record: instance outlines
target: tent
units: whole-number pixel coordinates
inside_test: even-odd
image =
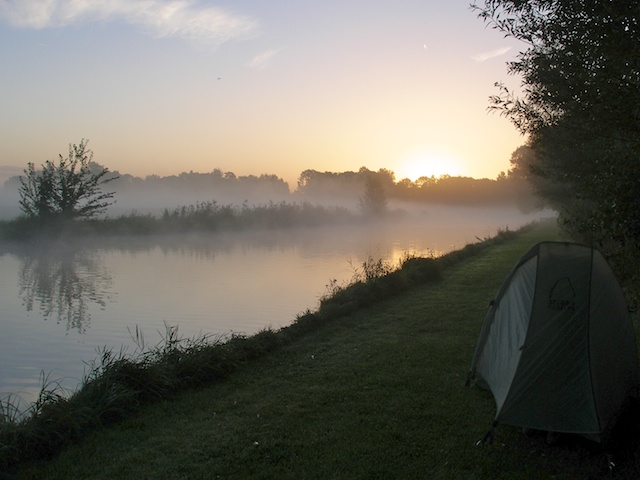
[[[536,430],[579,434],[603,443],[629,399],[635,394],[639,379],[639,369],[636,339],[627,305],[616,277],[600,252],[590,247],[571,243],[543,242],[534,246],[519,260],[505,280],[491,304],[480,333],[469,374],[469,381],[475,378],[477,385],[487,388],[493,393],[497,409],[492,428],[485,438],[490,436],[495,426],[500,423]]]

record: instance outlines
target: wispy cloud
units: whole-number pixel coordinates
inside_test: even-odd
[[[248,64],[249,67],[257,69],[263,69],[267,68],[272,60],[282,49],[272,49],[261,53],[255,56]]]
[[[0,18],[16,27],[40,29],[51,27],[62,27],[83,22],[98,21],[122,21],[145,28],[153,35],[158,37],[175,36],[197,41],[218,44],[234,39],[250,37],[255,31],[257,24],[253,19],[233,13],[221,8],[201,5],[193,0],[15,0],[1,0],[0,5]]]
[[[503,55],[510,51],[512,47],[505,47],[477,54],[472,57],[475,61],[480,63]]]

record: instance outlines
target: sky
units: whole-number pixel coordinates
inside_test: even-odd
[[[446,174],[489,179],[508,169],[511,153],[525,141],[508,120],[487,110],[489,96],[497,93],[494,83],[500,81],[517,88],[520,79],[507,74],[507,66],[525,46],[484,25],[465,0],[176,0],[0,0],[0,179],[20,173],[29,161],[39,165],[67,153],[69,144],[88,139],[95,161],[113,170],[138,176],[176,174],[186,171],[209,173],[216,168],[239,175],[276,175],[288,182],[293,191],[300,173],[307,169],[338,172],[385,168],[393,171],[397,179]]]

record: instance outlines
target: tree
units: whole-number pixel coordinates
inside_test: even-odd
[[[367,175],[365,182],[365,190],[359,201],[361,211],[368,216],[382,216],[387,210],[387,199],[385,191],[381,181],[376,174],[372,172]]]
[[[103,185],[118,178],[117,174],[109,176],[109,170],[92,161],[93,153],[87,146],[88,141],[83,139],[79,145],[69,145],[68,157],[59,156],[57,164],[49,160],[44,163],[41,170],[37,170],[31,161],[20,178],[20,207],[27,217],[48,220],[63,219],[68,220],[93,218],[106,210],[112,203],[114,192],[102,193]]]
[[[522,76],[522,94],[518,96],[501,84],[497,84],[500,93],[490,98],[491,106],[510,119],[522,133],[528,135],[528,144],[535,157],[523,157],[529,177],[537,181],[538,191],[548,196],[560,211],[562,220],[575,233],[587,240],[602,242],[612,238],[619,243],[631,242],[640,247],[640,152],[640,51],[640,7],[637,2],[618,0],[485,0],[483,6],[472,6],[485,21],[508,36],[522,40],[527,47],[508,67],[509,73]]]

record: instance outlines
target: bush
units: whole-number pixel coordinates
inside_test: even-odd
[[[87,148],[88,141],[83,139],[79,145],[69,145],[69,153],[67,159],[59,155],[58,163],[47,160],[38,171],[31,162],[24,171],[24,177],[20,177],[20,208],[28,218],[36,218],[41,221],[50,222],[58,220],[68,220],[92,218],[104,212],[111,203],[114,193],[102,193],[101,186],[119,177],[108,176],[109,170],[92,162],[93,152]]]

